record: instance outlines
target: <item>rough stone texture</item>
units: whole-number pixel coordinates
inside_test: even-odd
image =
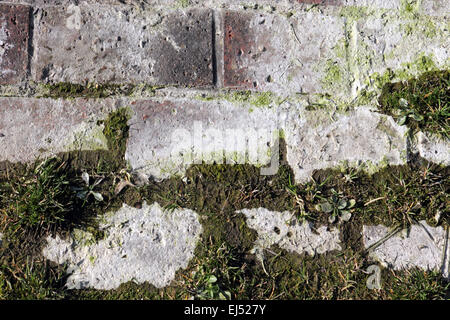
[[[448,19],[450,12],[450,2],[446,0],[422,0],[421,3],[421,11],[426,14],[433,16],[442,16],[447,18]]]
[[[258,234],[258,238],[253,249],[261,260],[263,256],[263,250],[275,245],[286,250],[300,254],[305,252],[312,256],[335,250],[341,250],[339,235],[339,230],[335,228],[328,231],[326,225],[314,230],[312,223],[306,221],[301,225],[294,213],[288,211],[280,212],[270,211],[264,208],[258,208],[254,209],[245,209],[236,212],[246,215],[248,227],[256,230]]]
[[[256,0],[244,2],[240,0],[189,0],[188,7],[199,6],[211,8],[226,8],[241,9],[245,6],[248,7],[253,4],[262,7],[273,6],[284,10],[293,9],[297,9],[302,6],[319,5],[367,7],[386,9],[400,9],[407,2],[400,0]],[[142,7],[163,8],[178,8],[186,6],[181,0],[1,0],[0,2],[28,4],[41,7],[59,5],[82,4],[86,3],[91,4],[95,3],[105,5],[120,5],[124,4]],[[419,1],[415,1],[414,5],[419,7],[421,12],[434,16],[447,16],[450,11],[450,6],[447,0],[423,0]]]
[[[196,213],[187,209],[176,209],[169,212],[164,210],[156,203],[149,206],[144,202],[141,209],[137,209],[124,205],[118,212],[108,214],[100,228],[106,232],[106,238],[92,244],[92,235],[80,232],[72,235],[71,239],[67,241],[59,238],[47,238],[48,244],[43,251],[45,257],[59,264],[66,262],[70,265],[67,271],[70,275],[67,280],[66,286],[70,289],[95,288],[107,290],[117,288],[120,284],[130,281],[138,283],[148,282],[158,288],[169,285],[178,269],[187,267],[189,261],[193,256],[202,228]]]
[[[146,100],[80,99],[68,100],[9,98],[0,98],[0,141],[4,147],[0,157],[0,161],[27,162],[66,151],[107,149],[107,144],[103,132],[103,125],[96,122],[106,118],[110,112],[120,107],[130,106],[133,114],[129,122],[130,128],[125,157],[134,171],[144,178],[164,179],[176,175],[182,176],[187,168],[194,163],[248,163],[264,167],[270,162],[277,135],[283,130],[287,146],[287,159],[294,171],[296,182],[306,182],[314,170],[338,165],[345,160],[351,165],[359,165],[365,161],[370,161],[372,165],[405,163],[406,155],[405,127],[400,127],[389,117],[372,112],[361,107],[348,115],[339,114],[331,115],[326,111],[301,111],[297,105],[280,108],[237,106],[225,100],[205,102],[186,99]]]
[[[186,169],[193,163],[240,163],[265,164],[270,161],[270,151],[273,140],[273,133],[278,129],[276,111],[268,108],[257,108],[253,110],[245,106],[237,106],[225,101],[197,102],[179,99],[161,101],[141,100],[132,103],[133,115],[129,122],[130,126],[130,133],[125,156],[133,169],[145,178],[163,179],[175,175],[183,175]]]
[[[179,0],[0,0],[0,2],[17,3],[32,5],[35,7],[44,7],[61,6],[59,5],[67,6],[73,4],[73,5],[88,4],[115,5],[129,5],[139,7],[143,7],[150,6],[148,7],[160,6],[181,7]]]
[[[435,68],[445,69],[450,66],[449,54],[450,50],[448,19],[441,17],[431,17],[420,14],[420,10],[409,13],[404,10],[397,11],[368,10],[355,16],[348,13],[347,18],[349,22],[348,30],[350,47],[347,58],[354,80],[352,84],[352,96],[355,97],[362,88],[372,88],[374,75],[384,73],[391,69],[394,73],[394,80],[404,80]],[[428,59],[432,63],[423,63],[424,59]],[[347,70],[341,69],[342,74]]]
[[[286,126],[285,137],[287,144],[287,159],[294,172],[296,182],[302,183],[310,180],[313,170],[338,166],[344,161],[353,167],[365,163],[371,171],[370,164],[376,167],[380,164],[402,164],[406,162],[407,147],[406,126],[398,126],[392,118],[371,111],[363,107],[359,107],[348,114],[334,114],[327,111],[316,111],[306,112],[289,118],[290,123]]]
[[[419,132],[416,136],[417,143],[416,147],[421,157],[438,164],[450,165],[450,141],[433,136],[429,135]]]
[[[13,162],[30,162],[35,160],[39,157],[45,157],[69,150],[88,150],[107,149],[107,143],[103,133],[103,125],[98,125],[97,121],[106,118],[107,114],[113,110],[117,102],[108,99],[99,101],[82,99],[66,100],[23,98],[0,98],[0,144],[3,150],[0,154],[0,162],[7,160]]]
[[[325,69],[317,65],[320,61],[332,56],[331,50],[336,44],[338,40],[344,38],[344,21],[341,17],[313,12],[299,12],[289,20],[282,16],[271,14],[260,14],[231,11],[227,11],[224,16],[224,87],[251,88],[263,91],[314,93],[319,93],[323,91],[321,80],[324,76]],[[341,88],[332,93],[340,95]]]
[[[310,10],[298,10],[288,18],[282,15],[260,11],[224,11],[224,87],[241,88],[282,93],[298,93],[329,94],[334,100],[349,103],[361,95],[363,91],[379,91],[379,76],[390,70],[393,74],[393,80],[404,80],[430,70],[450,67],[449,53],[450,47],[448,25],[448,19],[444,16],[430,16],[425,14],[421,7],[415,6],[408,12],[403,4],[393,3],[395,10],[386,2],[368,3],[366,8],[359,2],[358,7],[346,6],[326,6]]]
[[[28,60],[29,21],[30,9],[28,6],[3,4],[0,3],[0,84],[12,84],[20,82],[26,77],[28,68]]]
[[[212,36],[212,14],[210,10],[196,9],[172,12],[164,16],[149,10],[142,10],[134,6],[117,6],[81,4],[40,9],[36,15],[35,24],[35,58],[32,67],[32,73],[35,80],[41,81],[82,83],[86,81],[101,83],[136,83],[143,82],[156,85],[201,86],[213,85]]]
[[[427,270],[434,270],[443,272],[444,276],[448,278],[448,271],[449,257],[444,255],[445,250],[446,236],[445,230],[441,227],[434,228],[429,226],[425,221],[420,221],[419,225],[413,224],[408,235],[406,231],[399,235],[395,235],[387,240],[371,252],[371,257],[378,261],[383,265],[398,270],[416,267]],[[363,239],[366,249],[389,234],[389,229],[381,225],[376,226],[363,226]]]
[[[283,130],[287,148],[287,159],[294,172],[296,183],[308,182],[314,170],[338,166],[344,163],[351,166],[362,166],[370,172],[374,172],[381,166],[389,164],[406,164],[407,146],[406,127],[397,125],[391,117],[379,114],[363,107],[359,107],[347,114],[335,113],[326,110],[306,111],[301,109],[301,105],[293,105],[276,108],[256,108],[238,107],[226,101],[195,102],[179,99],[159,101],[139,100],[132,103],[133,115],[129,122],[130,126],[130,133],[125,156],[134,170],[144,178],[164,179],[174,175],[183,176],[186,169],[193,163],[248,163],[256,165],[268,165],[275,141],[274,135]]]

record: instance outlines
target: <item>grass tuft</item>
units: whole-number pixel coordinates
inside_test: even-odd
[[[69,185],[69,181],[64,168],[65,163],[53,158],[39,163],[26,174],[17,178],[0,183],[0,212],[6,216],[6,231],[8,235],[12,235],[19,231],[24,232],[38,228],[49,228],[53,226],[64,222],[68,213],[73,210],[73,203],[72,199],[74,194]]]
[[[382,90],[379,100],[380,109],[384,113],[393,117],[401,125],[405,124],[414,131],[422,130],[448,139],[450,132],[450,71],[446,71],[428,72],[417,78],[404,82],[390,83],[385,85]]]

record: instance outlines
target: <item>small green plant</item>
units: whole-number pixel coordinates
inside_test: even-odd
[[[323,182],[319,183],[313,178],[312,181],[307,183],[304,187],[304,191],[306,199],[310,202],[314,202],[317,199],[323,199],[322,195],[323,187],[324,187],[331,177],[329,175]]]
[[[347,168],[347,170],[345,170],[342,172],[344,180],[347,183],[353,183],[358,177],[359,173],[359,169],[351,168]]]
[[[299,194],[296,185],[292,183],[290,174],[288,180],[288,184],[286,188],[286,191],[292,195],[295,200],[294,209],[296,209],[297,213],[297,217],[300,222],[302,222],[306,220],[307,219],[312,219],[312,217],[309,212],[308,213],[305,209],[305,203],[301,196]]]
[[[96,200],[100,202],[104,200],[102,195],[98,192],[93,191],[95,190],[93,189],[103,181],[103,178],[100,178],[95,181],[91,186],[90,183],[90,177],[88,173],[87,172],[83,172],[81,176],[81,177],[85,184],[85,187],[73,187],[74,191],[77,191],[76,196],[81,199],[84,200],[84,205],[88,200],[90,195],[92,195]]]
[[[401,106],[401,109],[397,109],[397,112],[394,113],[398,116],[398,121],[397,121],[399,125],[403,125],[407,123],[408,119],[409,118],[410,118],[418,122],[423,121],[424,117],[421,115],[416,113],[416,111],[411,109],[408,109],[408,105],[409,105],[408,101],[403,98],[399,98],[399,106]]]
[[[230,300],[231,298],[231,293],[228,291],[222,291],[217,283],[217,277],[213,275],[208,275],[210,276],[205,277],[204,285],[202,289],[195,295],[195,298],[202,300],[207,300],[211,299],[216,300]]]
[[[202,246],[202,252],[196,257],[195,266],[187,280],[183,285],[187,290],[189,299],[199,299],[204,300],[208,299],[221,300],[228,300],[235,296],[239,290],[243,290],[241,287],[244,275],[241,267],[236,266],[237,258],[233,252],[233,250],[228,244],[224,243],[220,245],[213,245],[208,241],[208,245]]]
[[[352,215],[350,210],[355,206],[356,200],[352,199],[348,199],[342,196],[342,193],[338,192],[333,189],[331,189],[332,194],[329,198],[315,206],[316,210],[329,214],[330,214],[328,221],[331,223],[335,223],[338,219],[339,222],[345,222],[349,221]]]

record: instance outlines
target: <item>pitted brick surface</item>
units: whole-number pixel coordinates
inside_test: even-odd
[[[259,13],[261,14],[233,11],[227,11],[224,15],[224,86],[229,88],[252,89],[263,91],[313,93],[319,93],[325,90],[322,85],[326,70],[320,63],[334,56],[333,49],[339,40],[343,40],[345,35],[345,19],[335,14],[320,14],[316,12],[300,12],[294,17],[287,19],[280,15]],[[350,87],[345,88],[341,87],[330,93],[344,95],[350,93]],[[344,70],[346,66],[343,58],[341,62]]]
[[[83,83],[86,81],[100,83],[138,83],[143,82],[156,85],[196,86],[208,86],[213,84],[212,37],[212,10],[195,9],[184,11],[176,11],[164,16],[154,12],[141,10],[133,6],[116,6],[80,4],[78,7],[74,5],[51,7],[40,10],[35,22],[36,55],[32,70],[34,79],[40,81]]]
[[[28,62],[29,21],[30,11],[29,6],[2,4],[0,2],[0,84],[13,84],[21,81],[27,76]]]
[[[86,150],[107,149],[106,139],[102,134],[103,127],[96,122],[105,118],[113,109],[116,104],[113,100],[91,101],[84,99],[69,100],[8,98],[0,98],[0,142],[1,148],[0,161],[23,162],[35,161],[39,157],[51,156],[61,152],[71,150]]]
[[[168,99],[163,101],[147,100],[138,100],[131,103],[133,115],[129,122],[130,126],[130,136],[128,140],[125,158],[130,164],[133,170],[145,178],[150,178],[158,180],[165,179],[173,175],[184,175],[186,169],[193,163],[249,163],[266,165],[270,160],[270,152],[273,141],[273,133],[278,131],[276,111],[268,109],[260,109],[252,110],[245,106],[237,107],[231,103],[224,101],[203,102],[199,101],[187,101],[183,99]]]

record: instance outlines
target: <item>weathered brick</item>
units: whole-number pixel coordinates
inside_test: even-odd
[[[450,14],[450,1],[446,0],[423,0],[421,3],[421,11],[426,14],[433,16],[437,16],[448,17]]]
[[[357,19],[353,20],[353,31],[350,35],[352,45],[348,59],[349,63],[352,67],[354,83],[360,90],[365,86],[380,85],[376,82],[377,76],[385,74],[389,69],[393,75],[391,81],[405,80],[436,68],[445,69],[449,67],[450,42],[448,40],[448,21],[441,17],[433,17],[419,13],[404,14],[393,10],[387,14],[378,13],[366,15],[362,15]]]
[[[29,98],[0,98],[0,144],[1,148],[0,161],[21,162],[31,162],[40,157],[52,156],[62,152],[76,150],[94,150],[107,148],[107,142],[102,132],[103,128],[101,124],[97,124],[98,120],[105,119],[108,113],[119,103],[109,99],[95,100],[78,99],[70,100],[41,99]]]
[[[164,179],[174,175],[184,175],[186,168],[195,163],[248,163],[265,165],[270,162],[270,152],[273,133],[277,130],[276,123],[277,118],[275,109],[258,108],[252,112],[244,106],[238,108],[230,102],[224,101],[187,101],[183,99],[167,99],[162,101],[146,100],[138,100],[130,104],[134,114],[130,120],[129,137],[125,157],[131,166],[142,178]]]
[[[104,6],[81,4],[77,6],[42,8],[35,21],[35,33],[36,59],[32,69],[34,80],[41,81],[82,83],[86,81],[101,83],[117,83],[121,82],[187,86],[207,86],[213,84],[212,37],[212,10],[194,9],[187,11],[172,11],[166,17],[149,11],[138,9],[134,6]]]
[[[287,149],[287,161],[291,166],[297,182],[302,183],[310,180],[315,170],[339,166],[344,162],[351,166],[357,167],[366,163],[371,170],[383,163],[394,165],[406,163],[407,143],[406,133],[407,129],[395,123],[392,118],[373,112],[366,108],[360,107],[347,114],[335,114],[332,121],[328,112],[321,110],[304,112],[301,116],[289,116],[284,130]]]
[[[275,14],[264,14],[246,13],[235,11],[227,11],[224,16],[224,86],[235,88],[251,88],[264,91],[271,91],[313,93],[320,93],[325,91],[322,85],[326,76],[326,61],[334,55],[332,51],[338,41],[345,38],[344,19],[336,15],[323,14],[319,12],[299,12],[296,16],[289,19]],[[345,87],[338,90],[347,94]]]
[[[11,84],[19,82],[25,78],[27,74],[29,60],[28,55],[29,27],[30,8],[28,6],[18,5],[0,4],[0,84]]]

